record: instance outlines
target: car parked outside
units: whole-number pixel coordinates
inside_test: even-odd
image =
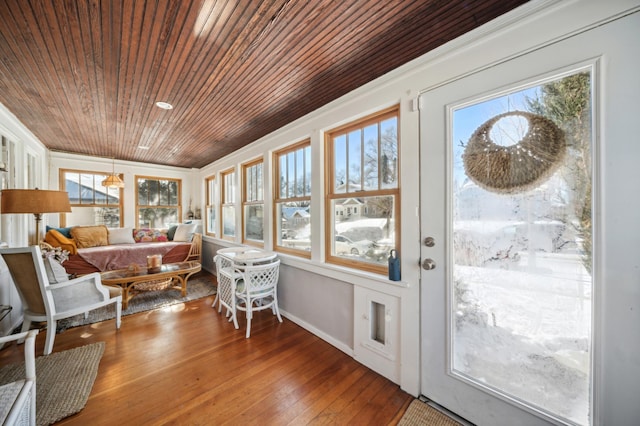
[[[355,242],[349,238],[343,235],[335,235],[334,240],[334,253],[337,255],[350,254],[356,256],[363,254],[365,254],[372,244],[371,241],[363,240]]]

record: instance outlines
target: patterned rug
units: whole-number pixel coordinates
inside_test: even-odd
[[[83,409],[88,399],[96,377],[100,360],[103,354],[105,346],[105,342],[98,342],[69,350],[50,354],[51,355],[37,357],[35,361],[36,377],[36,424],[40,426],[50,425]],[[24,363],[18,363],[0,367],[0,385],[23,379],[25,374]]]
[[[209,296],[215,294],[216,290],[214,281],[215,277],[209,274],[197,274],[189,279],[187,283],[187,297],[182,297],[180,291],[172,289],[152,291],[142,291],[135,295],[129,302],[128,308],[122,311],[122,316],[128,315],[144,311],[152,310]],[[84,314],[79,315],[58,321],[57,328],[58,333],[70,328],[99,322],[115,318],[115,307],[113,304],[89,312],[88,318],[85,319]]]
[[[417,399],[412,401],[407,410],[399,422],[397,426],[412,426],[416,425],[431,426],[461,426],[461,424],[424,402]]]

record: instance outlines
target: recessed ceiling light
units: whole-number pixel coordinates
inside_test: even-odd
[[[156,106],[162,109],[169,110],[173,109],[173,106],[170,104],[166,102],[159,101],[155,103]]]
[[[145,146],[139,145],[138,148],[141,149],[145,150],[149,150],[150,148],[149,146]]]

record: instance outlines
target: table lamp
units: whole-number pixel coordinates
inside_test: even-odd
[[[37,188],[35,189],[6,189],[1,191],[0,196],[1,201],[0,210],[0,214],[6,214],[29,213],[34,214],[36,223],[36,244],[38,244],[40,237],[40,222],[44,213],[62,213],[71,212],[71,207],[69,201],[68,192],[64,191],[50,190],[41,190]]]

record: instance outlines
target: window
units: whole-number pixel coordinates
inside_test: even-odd
[[[263,187],[263,160],[257,160],[257,161],[243,165],[243,174],[244,178],[243,183],[243,242],[252,243],[263,243],[264,239],[263,232],[264,210]]]
[[[206,199],[206,234],[208,235],[215,236],[217,227],[216,214],[217,190],[215,176],[211,176],[213,177],[208,177],[205,181],[206,189],[205,187]]]
[[[354,267],[378,273],[386,273],[389,251],[398,246],[399,226],[399,212],[398,153],[399,143],[398,132],[399,110],[397,106],[326,133],[327,182],[326,205],[327,230],[325,244],[327,262]]]
[[[221,173],[222,191],[222,238],[234,240],[236,234],[235,225],[236,227],[235,216],[235,171],[232,169]]]
[[[61,214],[60,226],[74,225],[105,225],[111,228],[124,226],[123,221],[123,192],[122,188],[109,188],[102,186],[102,181],[107,178],[107,174],[90,172],[91,171],[66,170],[62,169],[60,173],[60,189],[68,192],[72,213]]]
[[[311,154],[310,139],[274,153],[274,178],[276,178],[274,195],[275,245],[276,250],[310,258],[311,242],[310,213],[311,195]]]
[[[167,179],[152,177],[146,177],[136,176],[136,199],[137,227],[162,228],[167,228],[180,221],[181,213],[181,181],[177,179]]]

